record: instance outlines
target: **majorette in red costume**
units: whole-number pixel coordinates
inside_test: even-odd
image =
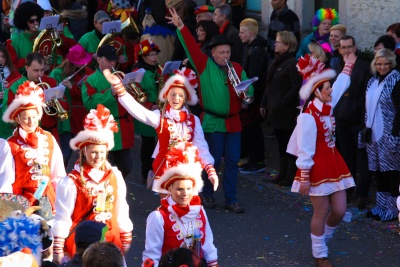
[[[207,171],[208,177],[213,184],[215,190],[218,185],[218,178],[215,170],[213,166],[214,160],[209,151],[208,145],[204,138],[204,133],[202,129],[200,120],[187,109],[185,105],[194,105],[198,102],[198,98],[194,88],[197,84],[195,73],[189,69],[183,68],[182,70],[176,71],[174,75],[169,78],[162,89],[159,93],[159,99],[164,105],[161,111],[157,110],[152,111],[147,109],[140,104],[129,94],[127,94],[125,89],[118,78],[114,77],[108,70],[104,70],[104,75],[113,86],[118,95],[118,99],[122,106],[136,119],[155,128],[158,136],[158,143],[153,155],[155,158],[153,162],[154,179],[153,190],[157,191],[161,193],[168,194],[167,190],[163,189],[156,185],[167,167],[166,164],[165,156],[170,149],[180,142],[190,142],[198,148],[199,154],[203,168]],[[169,103],[168,96],[170,92],[173,88],[178,88],[184,90],[185,102],[179,107],[174,107]]]
[[[66,254],[71,257],[75,254],[74,229],[81,221],[92,220],[105,223],[109,229],[106,235],[106,241],[114,243],[125,252],[129,249],[132,238],[133,224],[129,217],[129,207],[126,200],[126,186],[120,171],[108,163],[106,155],[114,146],[114,132],[118,131],[117,124],[107,108],[99,104],[96,110],[92,109],[86,117],[84,123],[84,130],[80,132],[70,142],[71,149],[80,150],[80,157],[71,173],[61,179],[57,189],[56,214],[53,232],[55,238],[54,245],[54,253],[57,262]],[[100,156],[93,159],[91,155],[96,153]]]
[[[156,186],[159,191],[161,189],[169,191],[169,195],[165,198],[161,200],[161,206],[150,214],[147,220],[145,249],[143,253],[142,259],[144,263],[150,260],[154,262],[154,267],[158,267],[160,258],[163,254],[174,248],[185,247],[192,248],[194,244],[194,235],[201,235],[202,248],[200,257],[204,257],[207,262],[208,266],[218,266],[217,258],[217,250],[213,243],[213,236],[205,210],[201,205],[200,197],[196,196],[203,186],[203,182],[201,177],[202,165],[199,160],[199,152],[196,147],[186,142],[180,142],[166,153],[165,158],[169,168],[164,172]],[[176,191],[184,187],[184,193],[177,194]]]
[[[55,188],[60,178],[66,175],[61,151],[55,139],[52,134],[40,128],[38,124],[41,119],[43,114],[44,96],[43,90],[33,82],[26,81],[18,87],[16,97],[7,108],[3,116],[3,121],[10,123],[17,123],[18,127],[8,141],[13,157],[15,168],[15,177],[8,177],[7,183],[12,185],[13,193],[25,196],[30,201],[31,205],[38,205],[38,200],[40,200],[42,205],[45,203],[52,205],[47,210],[46,220],[52,218],[51,209],[54,211],[55,195]],[[42,206],[42,211],[46,210]]]

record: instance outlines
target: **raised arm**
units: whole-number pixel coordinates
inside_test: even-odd
[[[334,108],[340,99],[343,94],[348,88],[350,84],[350,79],[353,67],[357,59],[357,56],[353,53],[349,55],[345,55],[343,58],[345,62],[345,65],[342,71],[338,76],[338,77],[332,86],[333,91],[332,94],[332,108]]]
[[[151,111],[147,109],[136,101],[131,95],[126,92],[126,88],[122,85],[121,81],[117,76],[113,74],[107,69],[102,72],[108,81],[112,85],[112,89],[118,96],[118,100],[121,105],[135,118],[140,121],[152,127],[157,128],[160,122],[160,113],[157,111]]]

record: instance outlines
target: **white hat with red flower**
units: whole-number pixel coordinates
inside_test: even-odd
[[[199,158],[199,153],[197,147],[192,145],[190,142],[180,142],[168,151],[165,157],[166,167],[164,172],[157,183],[155,185],[155,191],[160,192],[168,189],[175,181],[184,180],[191,180],[193,184],[194,193],[196,194],[202,190],[204,184],[201,175],[202,169],[202,165]]]
[[[70,147],[75,150],[80,149],[86,146],[91,144],[100,145],[107,145],[107,151],[111,150],[114,146],[114,133],[118,132],[118,126],[114,119],[113,115],[111,115],[110,110],[102,105],[98,103],[96,110],[92,108],[86,116],[84,122],[84,130],[79,132],[76,137],[70,140]]]
[[[198,100],[197,94],[195,90],[198,84],[195,72],[188,68],[183,68],[180,70],[174,70],[175,75],[171,76],[166,82],[164,86],[161,90],[159,94],[159,98],[160,102],[166,102],[168,95],[169,91],[173,88],[180,88],[184,90],[186,95],[186,103],[189,105],[193,105],[197,104]]]
[[[300,98],[303,100],[307,100],[314,91],[322,84],[332,79],[336,76],[336,72],[334,70],[325,68],[325,64],[320,61],[320,60],[313,57],[308,54],[305,55],[298,60],[297,67],[298,71],[303,75],[303,85],[299,92]]]
[[[38,86],[33,82],[26,81],[18,87],[17,92],[15,98],[10,105],[9,105],[4,113],[2,118],[4,122],[14,123],[17,116],[23,111],[32,109],[36,109],[38,112],[39,121],[43,114],[44,98],[44,94],[43,89]]]

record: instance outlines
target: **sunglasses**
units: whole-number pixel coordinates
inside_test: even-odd
[[[39,23],[40,21],[40,19],[38,18],[34,19],[29,19],[28,22],[32,24],[36,22]]]

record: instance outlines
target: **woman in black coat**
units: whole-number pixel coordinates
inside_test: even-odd
[[[299,113],[297,107],[299,102],[298,93],[302,84],[302,78],[299,74],[296,67],[297,61],[295,57],[295,53],[297,45],[297,41],[293,33],[286,31],[282,31],[277,33],[275,45],[275,58],[268,69],[266,87],[260,106],[260,112],[263,117],[267,116],[268,123],[273,128],[278,141],[280,159],[279,177],[273,182],[282,186],[291,186],[297,169],[295,163],[295,158],[286,152],[288,142],[296,124],[296,119]]]

